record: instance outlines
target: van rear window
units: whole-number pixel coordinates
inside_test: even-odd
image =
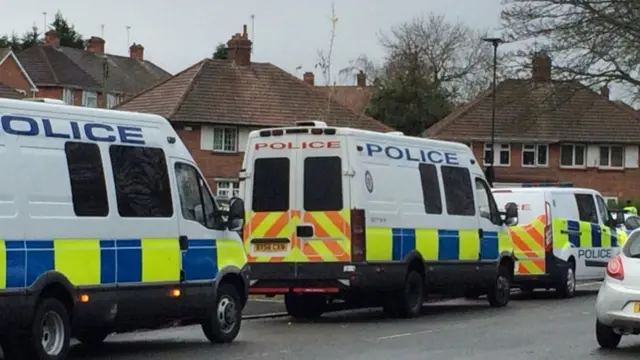
[[[288,158],[263,158],[255,160],[254,166],[253,184],[252,201],[252,210],[256,212],[275,212],[288,211],[289,207],[290,191],[289,187],[290,183],[290,162]]]
[[[303,184],[304,190],[304,209],[307,211],[338,211],[343,209],[342,172],[341,167],[341,158],[336,156],[331,157],[309,157],[304,160],[304,180]]]

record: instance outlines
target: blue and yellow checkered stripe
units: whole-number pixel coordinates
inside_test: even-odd
[[[390,228],[368,227],[366,231],[366,253],[367,261],[401,261],[411,252],[415,250],[421,254],[425,261],[440,261],[493,260],[497,259],[503,251],[512,251],[512,244],[508,232],[495,232],[485,231],[480,241],[478,230],[415,229],[411,228]]]
[[[604,233],[600,225],[582,221],[567,220],[567,230],[569,230],[568,241],[573,247],[584,248],[615,248],[619,247],[619,241],[616,229],[611,229],[611,231]]]
[[[174,238],[146,238],[144,239],[125,239],[111,240],[89,239],[21,240],[0,240],[0,289],[22,288],[30,286],[45,272],[56,271],[65,275],[74,286],[82,286],[167,282],[180,282],[180,270],[184,270],[186,281],[208,280],[215,279],[219,270],[229,265],[233,265],[240,268],[247,262],[240,241],[221,239],[199,239],[189,240],[189,249],[184,252],[180,250],[178,240]]]

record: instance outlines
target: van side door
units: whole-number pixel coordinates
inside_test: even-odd
[[[609,259],[601,253],[603,236],[594,194],[590,193],[575,193],[579,216],[579,221],[569,220],[568,223],[569,241],[573,247],[577,248],[577,255],[576,274],[580,275],[580,279],[601,279],[604,275],[604,268],[601,262],[605,262]]]
[[[612,219],[605,201],[600,194],[596,194],[596,201],[599,215],[601,232],[600,235],[600,245],[602,250],[599,250],[602,256],[606,257],[607,261],[619,252],[620,243],[622,239],[620,239],[618,229],[616,226],[610,227]],[[593,247],[596,248],[597,242],[594,241]]]

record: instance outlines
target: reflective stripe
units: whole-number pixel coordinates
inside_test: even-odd
[[[169,238],[159,239],[147,239],[141,240],[142,255],[142,282],[167,282],[180,280],[180,260],[181,254],[178,242],[174,239]]]
[[[546,215],[542,214],[535,219],[531,223],[509,227],[509,233],[513,242],[514,250],[514,254],[517,260],[515,272],[518,275],[534,275],[545,274],[545,250],[544,229],[546,221]]]
[[[79,286],[101,284],[100,239],[87,239],[83,240],[73,239],[56,239],[54,242],[54,258],[55,270],[66,275],[71,283]]]

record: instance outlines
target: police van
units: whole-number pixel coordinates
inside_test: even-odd
[[[511,206],[507,212],[499,212],[483,174],[469,147],[462,144],[405,136],[400,133],[379,133],[348,128],[328,127],[323,121],[300,122],[291,127],[258,130],[250,133],[241,174],[241,193],[248,208],[243,238],[252,270],[250,293],[269,295],[284,294],[287,311],[293,317],[318,317],[337,302],[347,302],[341,306],[383,306],[387,313],[406,317],[418,316],[425,294],[487,294],[491,306],[507,305],[514,263],[507,226],[517,220],[517,209]]]
[[[222,214],[194,161],[168,121],[160,116],[27,101],[0,99],[0,280],[0,339],[5,359],[65,359],[71,336],[86,344],[100,344],[111,332],[126,332],[142,328],[157,328],[180,322],[184,325],[201,324],[205,335],[211,342],[230,342],[238,335],[242,309],[248,297],[249,273],[239,231],[245,211],[241,200],[234,201],[228,214]]]
[[[627,236],[626,232],[618,227],[618,222],[611,215],[604,199],[599,192],[592,189],[553,187],[502,188],[492,190],[499,207],[509,203],[515,203],[519,209],[519,225],[508,228],[513,241],[516,262],[515,279],[516,285],[526,292],[530,292],[537,288],[554,288],[560,297],[571,297],[575,294],[576,280],[600,280],[604,278],[606,265],[610,258],[616,255]]]

